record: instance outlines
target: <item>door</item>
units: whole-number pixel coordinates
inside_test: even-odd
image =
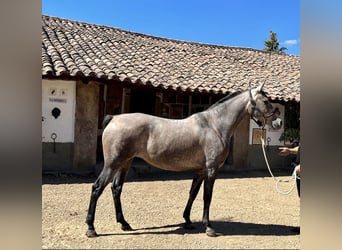
[[[131,95],[130,111],[131,113],[138,112],[153,115],[155,115],[155,104],[156,96],[155,92],[148,91],[142,90],[132,90],[130,95]]]

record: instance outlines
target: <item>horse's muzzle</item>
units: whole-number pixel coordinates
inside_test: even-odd
[[[276,119],[272,121],[272,128],[277,130],[281,128],[282,126],[282,120],[280,118],[276,118]]]

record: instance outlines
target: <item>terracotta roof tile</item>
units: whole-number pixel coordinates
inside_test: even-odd
[[[173,40],[130,32],[115,28],[85,23],[47,16],[42,16],[42,77],[90,77],[107,80],[116,80],[125,81],[135,84],[149,85],[166,89],[178,89],[189,91],[224,93],[247,89],[249,82],[256,83],[266,81],[265,89],[273,99],[300,101],[300,57],[290,55],[274,53],[248,48],[220,46]]]

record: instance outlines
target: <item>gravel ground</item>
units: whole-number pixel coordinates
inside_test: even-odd
[[[77,177],[43,177],[42,194],[42,249],[49,249],[146,249],[242,249],[300,249],[300,235],[291,231],[294,226],[299,226],[300,214],[300,202],[295,189],[290,195],[282,195],[276,192],[274,180],[269,177],[250,177],[229,175],[220,173],[215,184],[211,206],[210,217],[213,226],[221,236],[212,238],[205,235],[201,222],[203,204],[202,199],[202,188],[193,206],[191,218],[197,228],[193,230],[186,230],[182,228],[183,219],[182,215],[188,196],[189,189],[191,185],[191,175],[179,173],[175,175],[152,176],[155,180],[151,178],[129,178],[124,186],[122,194],[122,204],[125,218],[136,231],[127,232],[121,231],[120,225],[116,223],[110,185],[108,185],[98,202],[96,213],[95,227],[100,237],[88,239],[85,235],[87,228],[85,221],[89,201],[91,186],[96,177],[81,178]],[[286,183],[283,189],[289,189],[291,184]],[[285,179],[289,177],[279,177]]]

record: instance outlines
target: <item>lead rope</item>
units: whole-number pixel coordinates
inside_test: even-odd
[[[295,169],[293,172],[290,178],[286,180],[279,179],[277,180],[273,174],[271,170],[266,156],[265,147],[265,142],[262,136],[261,137],[262,147],[263,153],[267,167],[268,167],[269,172],[273,178],[275,182],[276,190],[279,193],[283,195],[287,195],[291,193],[295,187],[296,185],[296,179],[300,177],[296,176]],[[285,182],[290,183],[288,182],[293,181],[293,183],[291,187],[288,191],[282,191],[278,186],[279,183],[281,182]]]
[[[270,168],[267,158],[265,150],[265,142],[261,134],[262,149],[265,160],[265,161],[269,171],[270,175],[271,175],[275,182],[276,190],[277,192],[283,195],[287,195],[291,193],[295,187],[296,185],[296,180],[297,178],[300,179],[300,177],[296,175],[295,170],[293,172],[291,176],[286,180],[279,179],[277,180],[275,176],[273,174]],[[293,183],[289,190],[288,191],[284,191],[280,190],[279,186],[278,186],[280,182],[284,182],[288,183],[290,182],[293,181]],[[272,52],[270,52],[269,55],[269,64],[272,65],[270,64],[272,53]],[[276,77],[277,77],[278,83],[280,83],[278,74]],[[266,118],[264,116],[264,127],[265,125],[265,120]]]

